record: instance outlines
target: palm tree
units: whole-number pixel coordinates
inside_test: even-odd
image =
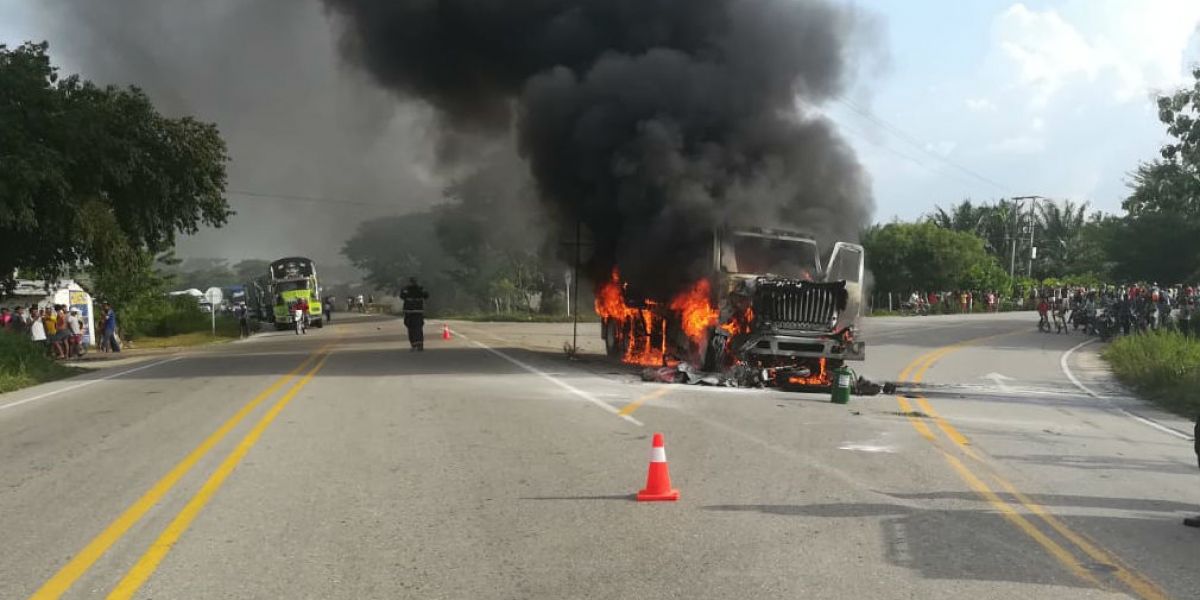
[[[1076,203],[1068,200],[1059,203],[1050,201],[1042,202],[1038,207],[1038,225],[1045,259],[1040,261],[1040,269],[1044,275],[1061,276],[1069,274],[1071,251],[1078,243],[1086,221],[1087,202]]]
[[[990,207],[986,205],[974,205],[970,198],[953,207],[949,213],[939,206],[935,208],[935,212],[927,217],[928,221],[942,228],[951,230],[978,234],[983,219],[986,215]]]

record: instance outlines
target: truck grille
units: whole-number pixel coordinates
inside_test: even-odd
[[[754,308],[756,320],[764,321],[785,329],[826,330],[830,328],[840,308],[844,308],[846,295],[844,282],[830,283],[791,282],[787,281],[759,280],[754,301]]]

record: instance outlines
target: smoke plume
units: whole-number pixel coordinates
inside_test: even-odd
[[[337,56],[337,36],[326,12],[317,0],[38,0],[28,3],[37,39],[49,39],[51,54],[67,73],[76,72],[100,84],[137,85],[145,90],[161,110],[170,115],[193,115],[217,124],[231,151],[229,204],[238,213],[223,229],[202,231],[179,242],[182,256],[267,259],[295,255],[311,256],[325,266],[346,261],[338,252],[360,220],[426,208],[440,201],[444,182],[434,175],[436,130],[429,125],[433,111],[417,103],[399,103],[358,69],[348,68]]]
[[[712,227],[728,224],[783,227],[808,231],[824,241],[855,238],[873,210],[868,181],[851,151],[816,108],[842,92],[851,74],[862,31],[853,11],[815,0],[323,0],[344,22],[343,51],[384,87],[434,107],[447,140],[503,138],[514,133],[547,208],[564,220],[581,219],[595,239],[595,265],[600,273],[616,264],[628,280],[657,295],[678,289],[695,277]]]

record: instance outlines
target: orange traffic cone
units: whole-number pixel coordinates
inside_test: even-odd
[[[637,501],[677,501],[679,497],[679,491],[671,488],[663,437],[662,433],[654,433],[646,487],[637,494]]]
[[[451,340],[451,333],[447,325],[443,323],[442,340]]]

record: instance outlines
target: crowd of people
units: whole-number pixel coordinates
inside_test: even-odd
[[[87,351],[84,341],[88,325],[79,310],[61,305],[41,306],[34,304],[27,308],[23,306],[0,308],[0,329],[10,334],[28,336],[31,341],[44,348],[48,356],[62,360],[82,357]],[[120,352],[120,340],[118,336],[116,314],[110,305],[104,304],[97,325],[102,333],[100,347],[102,351]]]
[[[1197,315],[1198,288],[1194,285],[1159,286],[1155,284],[1137,284],[1128,286],[1103,286],[1087,289],[1083,288],[1044,290],[1040,293],[1037,308],[1039,315],[1039,330],[1046,332],[1065,333],[1078,330],[1107,339],[1117,335],[1126,335],[1166,329],[1174,329],[1189,335],[1197,334],[1200,329],[1200,319]]]
[[[901,303],[901,311],[924,315],[936,312],[943,314],[957,313],[988,312],[999,312],[1003,298],[997,291],[973,291],[959,290],[940,292],[919,292],[914,290],[906,302]]]
[[[0,329],[12,335],[28,336],[30,340],[45,349],[47,355],[59,360],[76,359],[89,352],[84,343],[84,337],[88,331],[88,324],[77,308],[68,308],[63,305],[35,306],[0,307]],[[116,313],[110,305],[103,305],[100,321],[96,324],[102,333],[100,347],[103,352],[121,352],[120,339],[116,333]]]

